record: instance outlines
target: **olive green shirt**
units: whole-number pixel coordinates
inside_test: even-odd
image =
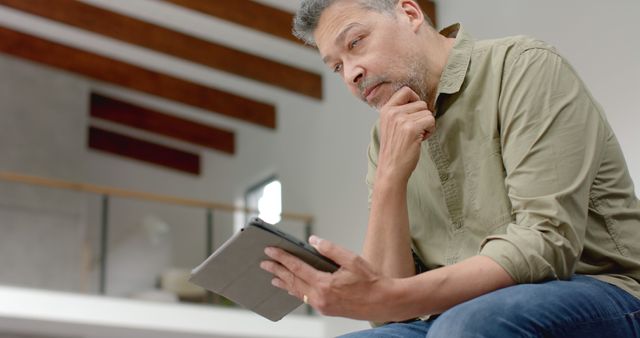
[[[444,35],[456,34],[456,40],[439,83],[436,105],[436,131],[422,146],[420,160],[408,183],[407,201],[413,249],[428,270],[450,265],[478,254],[492,258],[519,283],[532,283],[555,279],[569,279],[573,273],[589,275],[619,286],[640,299],[640,206],[618,142],[600,107],[570,65],[549,44],[523,36],[481,41],[473,40],[458,24],[443,30]],[[371,199],[379,149],[378,126],[372,132],[367,179]]]

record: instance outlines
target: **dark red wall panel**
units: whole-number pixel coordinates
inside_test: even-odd
[[[142,140],[95,127],[89,126],[88,143],[89,148],[106,152],[154,164],[188,173],[197,175],[201,172],[199,155]]]
[[[125,125],[200,145],[227,153],[233,154],[235,149],[234,132],[201,124],[188,120],[169,115],[98,94],[92,92],[90,102],[90,112],[91,116]]]

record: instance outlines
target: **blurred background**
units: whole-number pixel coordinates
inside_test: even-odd
[[[304,307],[275,324],[185,282],[189,271],[256,214],[303,239],[312,232],[359,252],[367,222],[366,155],[369,134],[378,114],[350,95],[339,78],[326,69],[315,51],[290,37],[291,18],[300,1],[294,0],[0,0],[0,338],[53,337],[329,337],[368,326],[364,322],[317,316]],[[418,2],[441,28],[458,21],[475,38],[494,38],[524,33],[550,42],[572,63],[604,110],[624,150],[634,183],[640,182],[640,140],[636,131],[640,118],[635,96],[640,94],[640,1],[552,0],[441,0]]]

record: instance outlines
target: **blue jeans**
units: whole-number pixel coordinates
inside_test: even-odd
[[[616,286],[583,275],[576,275],[569,281],[553,281],[537,284],[522,284],[495,291],[455,306],[434,319],[404,323],[393,323],[378,328],[361,331],[341,336],[343,338],[481,338],[537,337],[578,338],[625,338],[640,337],[640,300]]]

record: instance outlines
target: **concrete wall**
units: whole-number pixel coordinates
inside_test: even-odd
[[[0,170],[24,172],[39,175],[81,181],[86,178],[83,159],[83,143],[78,141],[84,138],[84,120],[76,114],[85,105],[83,91],[73,77],[29,66],[22,62],[0,56]],[[82,282],[81,268],[84,243],[86,209],[84,196],[76,194],[0,182],[0,267],[0,283],[17,284],[33,287],[44,287],[59,290],[80,290]],[[65,133],[73,129],[73,134]],[[50,257],[59,258],[53,261]]]

